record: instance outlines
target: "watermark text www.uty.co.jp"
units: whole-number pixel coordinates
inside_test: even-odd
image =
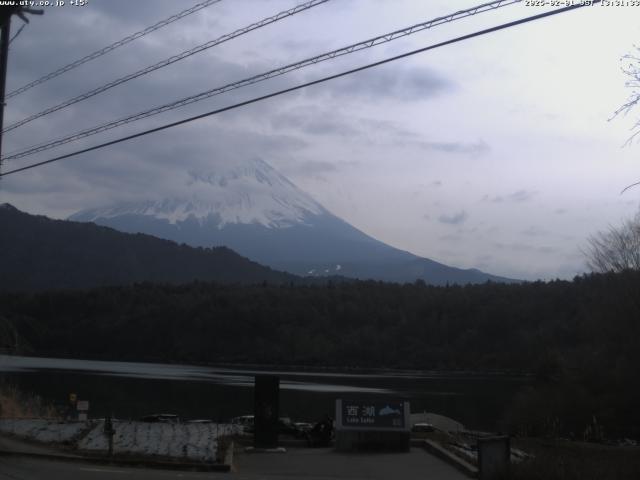
[[[74,6],[79,7],[88,5],[89,0],[0,0],[0,6],[17,6],[31,8],[54,7]]]

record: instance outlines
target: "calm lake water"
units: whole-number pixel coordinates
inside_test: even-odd
[[[452,417],[471,429],[493,430],[516,393],[526,384],[526,378],[497,375],[390,372],[357,373],[260,370],[246,368],[225,368],[183,365],[26,357],[0,355],[0,380],[42,397],[46,402],[65,406],[70,392],[76,393],[79,400],[90,400],[90,416],[99,417],[111,412],[118,418],[135,418],[154,413],[173,413],[188,419],[204,418],[223,420],[240,415],[252,413],[254,375],[267,373],[279,375],[281,388],[280,415],[303,421],[314,421],[329,413],[334,416],[336,398],[368,399],[381,397],[410,400],[412,412],[433,412]]]

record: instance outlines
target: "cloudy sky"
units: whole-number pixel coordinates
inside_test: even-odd
[[[622,147],[639,112],[607,121],[628,96],[620,58],[640,42],[640,7],[592,6],[423,53],[367,71],[119,145],[3,178],[0,184],[0,202],[8,202],[25,211],[62,218],[82,209],[128,200],[161,196],[185,187],[191,171],[210,171],[216,164],[260,156],[337,215],[387,244],[458,267],[475,267],[495,274],[527,279],[570,278],[586,269],[582,250],[588,235],[633,215],[637,211],[640,188],[620,194],[623,187],[640,179],[640,144]],[[5,134],[3,153],[8,153],[305,58],[481,3],[467,0],[331,0],[325,4],[250,33]],[[224,0],[7,101],[5,126],[119,77],[296,5],[296,0]],[[7,83],[8,91],[182,10],[192,3],[156,0],[89,0],[85,7],[47,7],[44,16],[33,18],[11,45]],[[527,6],[523,3],[442,26],[169,112],[37,155],[6,162],[6,170],[280,89],[549,9]],[[23,23],[15,17],[12,33]]]

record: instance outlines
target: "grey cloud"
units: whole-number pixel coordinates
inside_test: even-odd
[[[439,237],[437,238],[441,241],[450,242],[458,242],[464,239],[463,238],[462,236],[457,234],[447,234]]]
[[[526,229],[521,231],[520,233],[526,236],[533,237],[546,236],[549,232],[546,230],[538,226],[531,226]]]
[[[456,142],[431,142],[427,141],[417,142],[417,145],[426,150],[440,151],[446,153],[480,155],[489,152],[491,147],[482,140],[474,143]]]
[[[309,51],[317,52],[316,55],[327,50],[327,45],[323,42],[311,39],[305,38],[302,40],[291,38],[286,38],[284,39],[280,39],[270,44],[279,49],[282,49],[290,53],[294,53],[296,56],[300,55],[302,59],[307,57]]]
[[[414,139],[420,137],[417,133],[400,127],[396,122],[342,115],[334,109],[321,108],[312,104],[307,104],[271,115],[271,126],[277,130],[284,128],[294,129],[310,135],[333,135],[364,138],[373,133],[383,133],[395,139],[397,144],[401,143],[396,137]]]
[[[118,86],[92,98],[54,113],[12,132],[8,148],[18,148],[51,139],[160,105],[267,70],[270,65],[264,60],[240,64],[223,60],[213,54],[217,49],[208,50],[206,59],[199,55]],[[146,44],[129,45],[94,62],[89,62],[78,69],[76,76],[82,80],[70,80],[68,75],[63,75],[9,101],[5,123],[9,124],[144,67],[181,51],[182,47],[174,43],[164,30],[162,35],[150,34],[154,41],[144,43],[146,38],[135,41]],[[109,43],[111,36],[116,40],[136,29],[130,26],[117,28],[109,35],[102,34],[99,20],[106,17],[98,8],[96,3],[88,17],[73,14],[68,21],[79,21],[73,36],[67,35],[70,44],[56,45],[56,55],[42,45],[42,40],[51,27],[44,23],[38,35],[26,36],[28,42],[12,51],[8,90],[10,90],[54,69],[79,56],[76,52],[89,53]],[[269,82],[234,91],[136,123],[135,128],[140,130],[142,125],[181,118],[213,108],[228,105],[247,98],[260,95],[290,83],[292,79],[276,78]],[[257,104],[250,107],[253,114],[252,122],[260,116],[255,114],[268,107]],[[329,130],[330,125],[326,122],[322,125],[313,125],[309,128]],[[71,57],[59,55],[59,51],[74,53]],[[232,112],[225,112],[225,119],[233,118]],[[78,46],[77,38],[83,38],[81,50]],[[55,11],[64,9],[49,9],[46,16]],[[145,22],[149,21],[148,4]],[[97,2],[102,6],[111,2]],[[160,19],[164,16],[154,10]],[[297,92],[287,98],[296,98]],[[183,18],[176,25],[188,20]],[[37,138],[33,138],[33,132],[37,132]],[[143,50],[144,56],[136,55]],[[247,108],[243,108],[244,118]]]
[[[395,65],[388,67],[371,69],[355,75],[351,75],[326,84],[322,90],[323,94],[328,94],[334,97],[364,97],[379,100],[383,98],[391,98],[395,100],[414,101],[422,99],[428,99],[454,89],[455,83],[434,70],[424,67],[407,67]],[[310,95],[318,95],[317,91],[310,91]]]
[[[459,225],[463,223],[467,220],[468,216],[466,212],[463,210],[457,213],[449,215],[443,214],[438,217],[438,221],[444,224],[455,225]]]
[[[423,149],[453,154],[462,154],[479,155],[489,151],[490,147],[482,140],[474,143],[458,142],[431,142],[416,140],[421,137],[418,133],[402,128],[396,122],[345,116],[331,109],[322,109],[313,105],[303,105],[271,116],[271,125],[275,130],[290,129],[311,135],[328,135],[339,136],[343,138],[366,140],[370,142],[373,137],[376,143],[403,146],[416,146]],[[432,186],[441,186],[442,182],[434,182]]]
[[[492,267],[496,260],[494,256],[489,254],[483,254],[477,256],[474,262],[475,266],[480,269],[485,269],[489,267]]]
[[[472,226],[474,227],[460,228],[458,229],[458,233],[463,234],[468,236],[472,234],[475,235],[479,230],[479,226]]]
[[[312,160],[304,162],[300,162],[297,164],[298,170],[307,173],[313,174],[329,172],[334,172],[338,170],[338,168],[336,164],[327,161],[317,160],[319,161]]]
[[[161,2],[157,2],[150,15],[148,4],[141,2],[130,2],[130,0],[110,0],[106,2],[94,2],[90,7],[101,12],[107,16],[122,22],[132,34],[139,25],[148,26],[185,8],[175,4],[168,7],[166,3]],[[121,14],[126,10],[126,16]]]
[[[525,253],[527,252],[531,253],[531,252],[547,254],[553,253],[557,251],[557,249],[553,247],[549,246],[538,246],[517,242],[510,243],[494,242],[493,245],[494,248],[500,250],[509,250],[515,252]]]
[[[287,112],[272,115],[271,124],[276,130],[280,130],[284,128],[293,129],[311,135],[329,135],[348,136],[350,137],[362,135],[361,131],[353,126],[354,122],[350,122],[347,118],[335,112],[326,111],[314,106],[306,106],[302,107],[298,107]]]
[[[537,191],[521,190],[517,191],[507,195],[501,195],[491,196],[487,194],[482,197],[481,201],[486,202],[499,203],[508,202],[521,203],[529,201],[538,193]]]
[[[335,122],[330,119],[316,117],[309,120],[303,129],[304,132],[315,135],[328,135],[351,136],[358,135],[360,132],[344,122]]]
[[[368,131],[374,130],[377,131],[383,131],[394,137],[400,137],[412,139],[420,138],[420,134],[402,127],[395,122],[386,120],[382,120],[367,118],[361,118],[357,121]]]
[[[446,259],[444,258],[453,259],[457,259],[461,257],[462,257],[462,255],[460,251],[456,251],[447,249],[441,249],[437,251],[439,258]]]
[[[535,191],[520,190],[506,196],[507,200],[515,202],[525,202],[530,200],[538,193]]]
[[[231,162],[259,155],[268,162],[288,157],[282,152],[293,155],[308,144],[298,138],[285,135],[268,135],[249,129],[242,131],[224,127],[221,122],[210,121],[187,130],[172,130],[142,138],[130,143],[122,144],[47,166],[27,174],[3,178],[3,190],[15,198],[57,192],[59,197],[65,197],[64,205],[73,204],[75,198],[77,210],[90,206],[98,206],[118,200],[136,200],[154,195],[160,196],[179,190],[187,179],[187,171],[209,172],[221,162]]]
[[[332,162],[320,160],[303,160],[293,159],[278,169],[285,175],[317,175],[327,173],[338,172],[351,167],[358,165],[359,162],[353,161],[340,161]]]
[[[283,113],[279,113],[271,116],[270,122],[272,127],[277,130],[284,128],[295,128],[299,129],[303,123],[307,120],[309,116],[317,115],[319,110],[316,106],[307,106],[305,107],[299,107],[293,110]]]

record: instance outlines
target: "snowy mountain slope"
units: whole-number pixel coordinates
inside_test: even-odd
[[[241,164],[219,168],[214,172],[205,174],[191,172],[185,190],[185,195],[179,198],[174,198],[117,205],[113,207],[91,210],[74,215],[69,219],[74,220],[81,218],[86,221],[120,217],[124,215],[139,215],[164,220],[173,225],[190,220],[194,220],[201,225],[208,223],[214,218],[218,229],[222,229],[229,224],[257,224],[269,228],[281,228],[304,222],[306,216],[328,213],[322,206],[263,161],[259,159],[253,159]]]
[[[72,215],[69,220],[93,222],[131,233],[141,232],[194,246],[226,246],[255,261],[296,274],[317,276],[332,275],[403,282],[410,282],[420,279],[432,284],[457,283],[477,283],[489,280],[510,281],[472,269],[464,270],[450,267],[389,246],[369,236],[332,214],[270,166],[258,158],[243,163],[217,169],[210,173],[191,173],[189,181],[180,195],[164,199],[116,205],[111,207],[87,210]]]

